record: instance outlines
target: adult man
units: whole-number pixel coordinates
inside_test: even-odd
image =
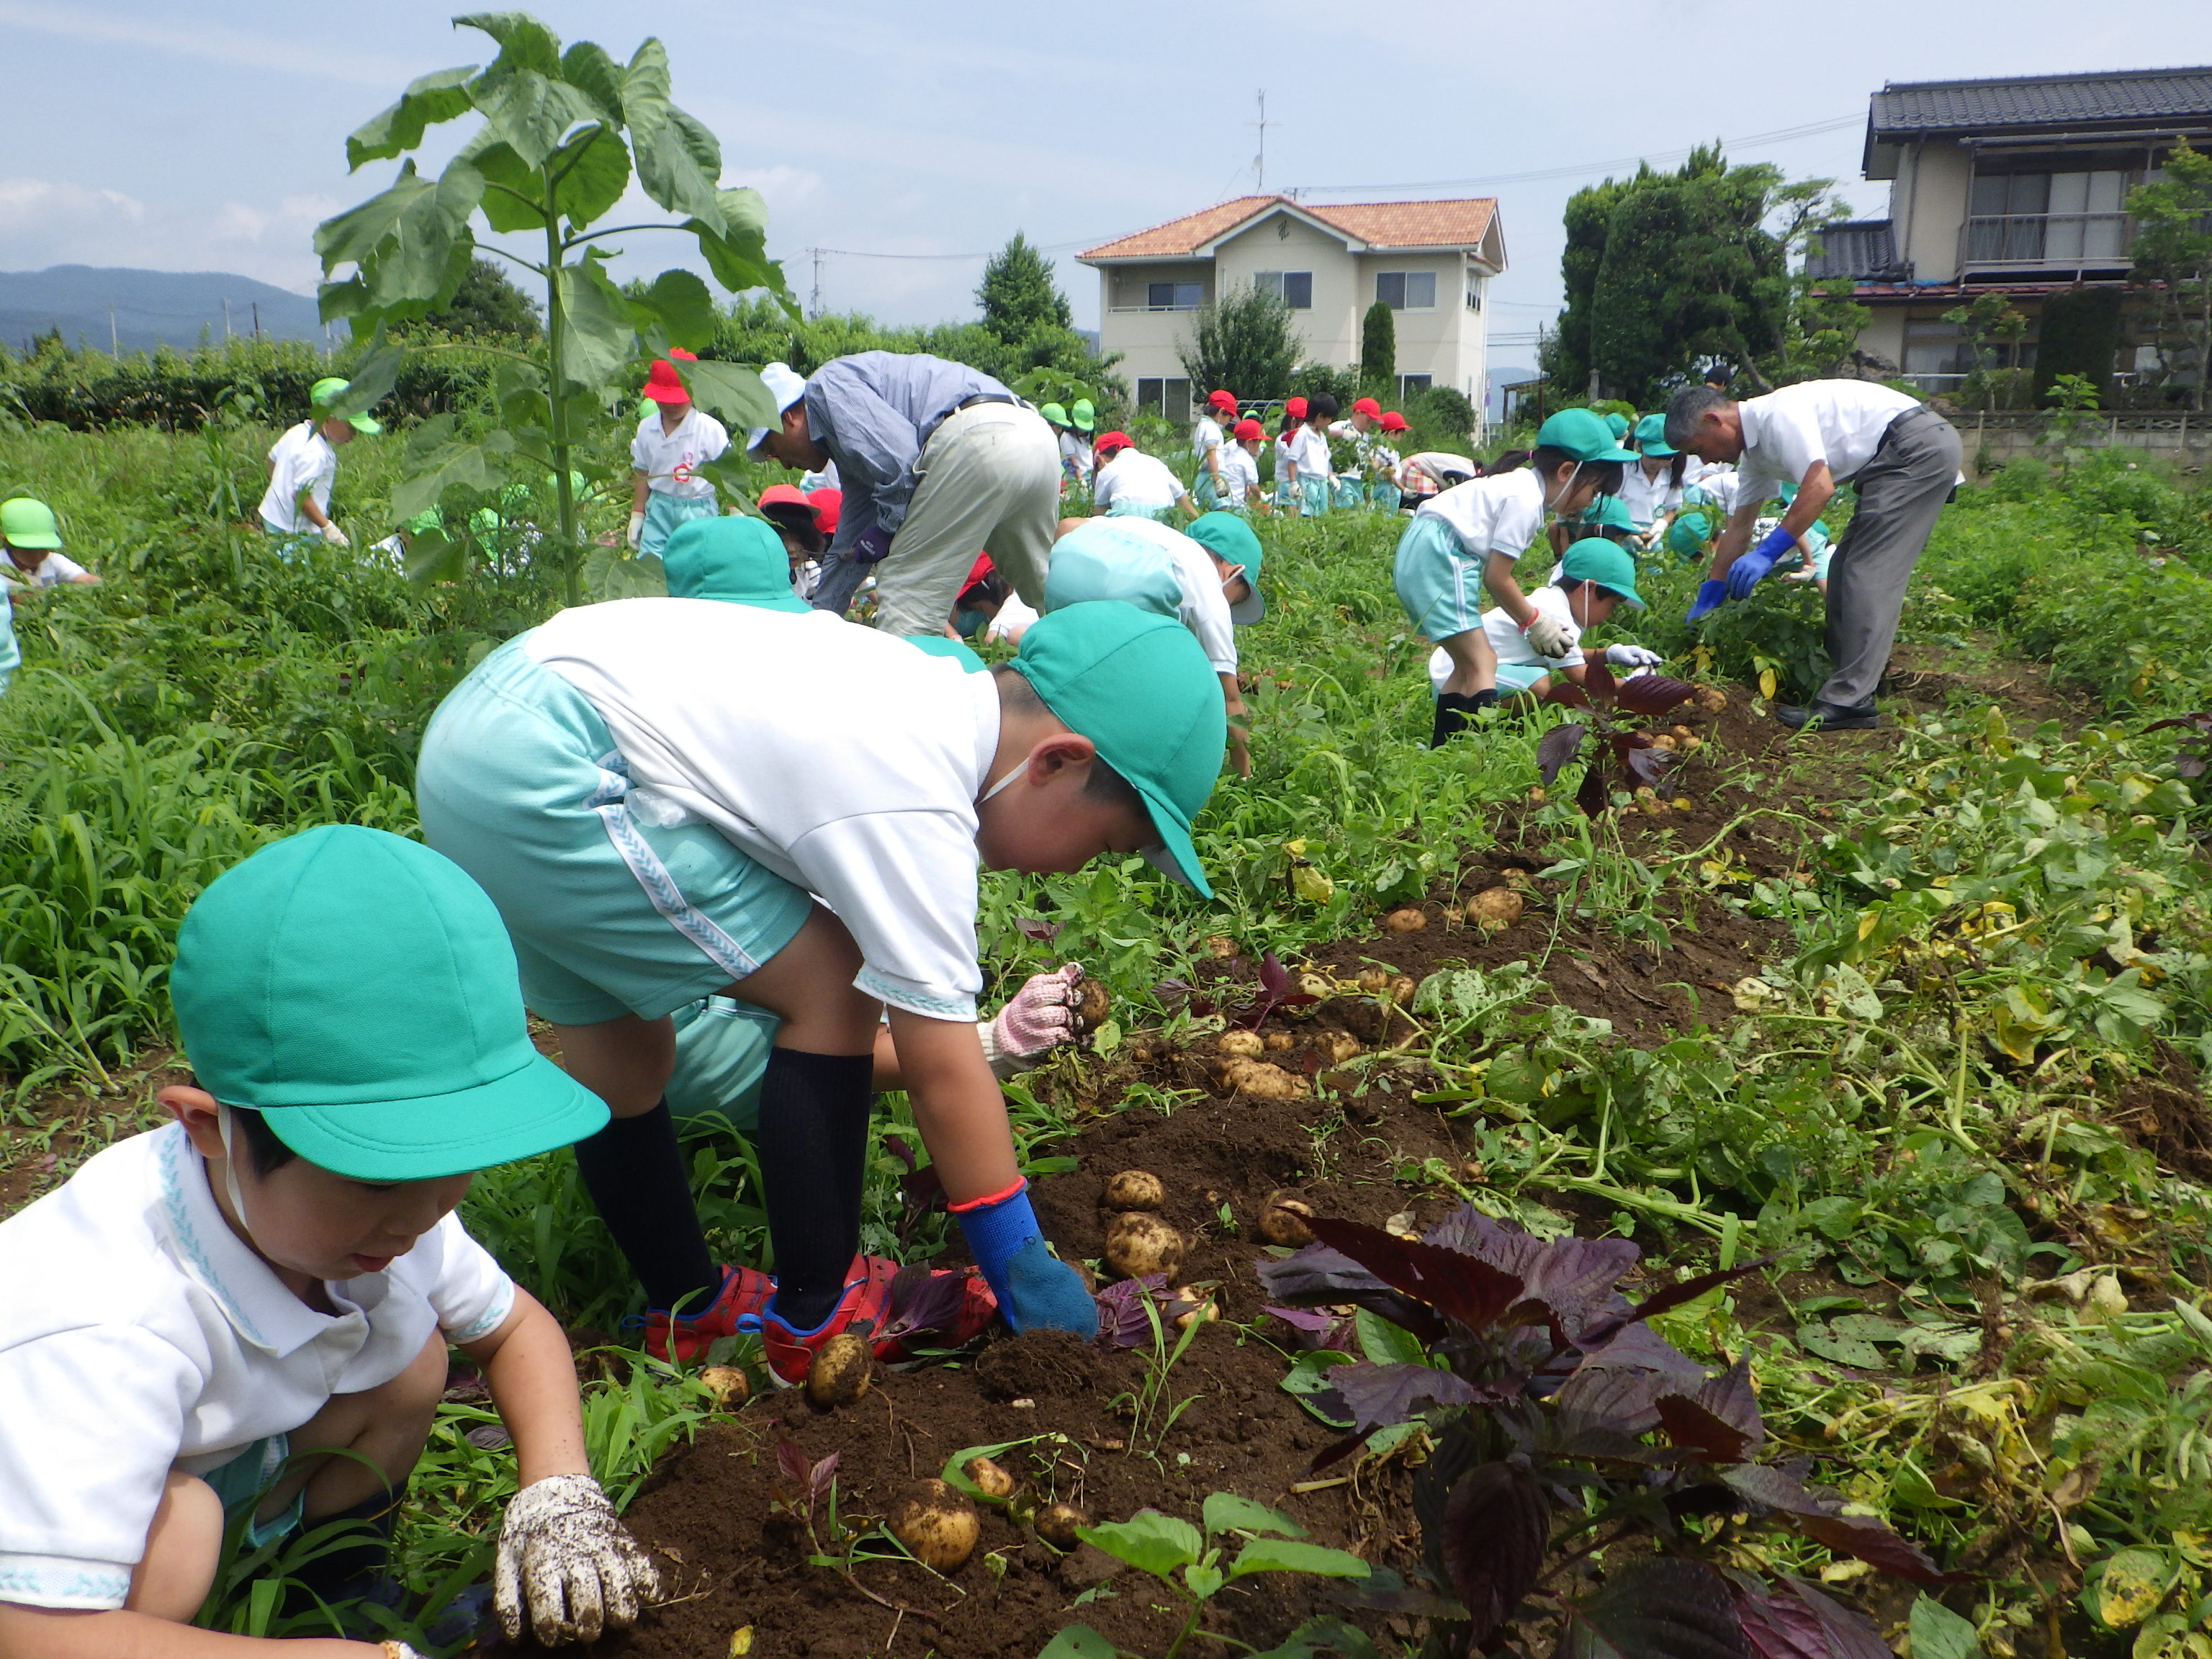
[[[1835,670],[1809,706],[1778,706],[1776,717],[1789,726],[1833,730],[1869,729],[1878,723],[1873,697],[1891,650],[1911,573],[1960,477],[1960,441],[1951,423],[1907,395],[1869,381],[1832,380],[1800,383],[1739,404],[1711,385],[1686,388],[1669,400],[1664,441],[1710,463],[1740,463],[1735,506],[1717,539],[1709,574],[1688,616],[1695,621],[1728,599],[1742,599],[1802,538],[1830,501],[1838,481],[1854,485],[1859,503],[1832,561],[1826,602],[1826,646]],[[1753,549],[1747,543],[1760,507],[1788,483],[1796,494],[1780,525]]]
[[[833,360],[804,378],[783,364],[768,364],[761,377],[778,404],[780,425],[747,432],[749,453],[811,471],[834,460],[843,493],[839,521],[812,603],[842,615],[861,581],[878,563],[878,629],[898,636],[939,632],[980,547],[1027,600],[1038,601],[1056,522],[1060,468],[1056,443],[1044,419],[999,382],[966,366],[919,354],[867,352]]]

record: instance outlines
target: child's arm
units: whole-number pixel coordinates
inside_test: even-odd
[[[1248,716],[1249,710],[1242,697],[1236,672],[1219,673],[1228,723],[1228,743],[1232,763],[1240,776],[1249,777],[1252,769],[1247,739],[1247,728],[1239,723]]]
[[[1516,574],[1518,554],[1494,550],[1489,555],[1485,573],[1485,586],[1523,631],[1539,613],[1520,588]]]
[[[0,1659],[388,1659],[392,1650],[378,1644],[326,1638],[276,1641],[206,1630],[128,1609],[100,1611],[57,1609],[0,1601]]]
[[[526,1291],[517,1287],[515,1304],[506,1319],[488,1337],[456,1346],[482,1370],[495,1406],[514,1443],[520,1486],[526,1486],[553,1474],[590,1474],[584,1446],[574,1359],[566,1336],[550,1313]]]
[[[628,545],[633,549],[640,545],[648,495],[648,474],[642,469],[633,470],[633,496],[627,537]]]

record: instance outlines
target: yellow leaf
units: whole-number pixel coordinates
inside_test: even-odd
[[[1327,903],[1333,896],[1334,885],[1332,879],[1309,863],[1300,863],[1291,869],[1291,878],[1293,890],[1300,898],[1316,905]]]
[[[1879,924],[1879,914],[1872,909],[1861,914],[1856,932],[1856,939],[1862,942],[1869,938]]]
[[[2139,1622],[2158,1605],[2166,1593],[2166,1561],[2160,1554],[2147,1548],[2131,1547],[2117,1552],[2106,1564],[2098,1585],[2098,1613],[2104,1624],[2114,1629],[2124,1629]]]
[[[1771,698],[1775,695],[1778,683],[1775,672],[1771,668],[1760,671],[1759,681],[1760,693],[1763,697]]]
[[[751,1652],[753,1644],[753,1627],[749,1626],[738,1628],[732,1635],[728,1650],[729,1659],[743,1659]]]

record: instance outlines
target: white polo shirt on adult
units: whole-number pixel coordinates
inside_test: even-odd
[[[1452,531],[1467,557],[1484,558],[1497,553],[1517,559],[1537,537],[1542,527],[1545,508],[1542,481],[1534,468],[1523,466],[1502,474],[1472,479],[1428,498],[1416,510],[1414,516],[1440,519]]]
[[[298,498],[303,491],[308,494],[327,519],[329,501],[337,468],[337,453],[313,422],[304,422],[283,432],[267,453],[272,468],[270,483],[258,511],[266,527],[281,534],[313,532],[316,526],[299,511]]]
[[[1823,460],[1838,485],[1854,477],[1870,461],[1891,423],[1901,415],[1923,406],[1911,396],[1871,381],[1826,380],[1798,383],[1738,404],[1745,448],[1739,465],[1738,502],[1769,500],[1783,484],[1798,484],[1811,465]]]
[[[1077,538],[1109,546],[1119,541],[1134,549],[1153,550],[1166,558],[1182,595],[1177,618],[1200,644],[1215,673],[1234,674],[1239,661],[1234,629],[1220,572],[1205,546],[1195,539],[1158,521],[1133,517],[1089,520],[1056,545]]]
[[[1131,447],[1118,451],[1113,459],[1097,469],[1093,483],[1093,503],[1101,512],[1117,505],[1125,511],[1158,512],[1174,507],[1186,489],[1180,479],[1166,464]]]
[[[578,690],[605,721],[633,780],[631,805],[657,821],[702,821],[771,871],[823,899],[851,932],[865,961],[854,983],[868,995],[927,1018],[971,1022],[982,983],[975,930],[978,884],[975,803],[999,742],[1000,706],[995,679],[823,611],[795,615],[704,599],[643,599],[566,609],[527,635],[527,654]]]
[[[658,411],[641,418],[630,450],[633,470],[647,473],[649,489],[681,498],[710,498],[716,493],[711,481],[695,475],[696,469],[721,456],[728,449],[728,433],[718,421],[694,406],[672,433],[665,430]]]
[[[514,1307],[514,1285],[451,1214],[383,1271],[327,1285],[336,1316],[310,1309],[230,1230],[209,1188],[204,1164],[178,1125],[124,1140],[94,1157],[64,1186],[0,1224],[0,1600],[63,1609],[121,1607],[170,1469],[204,1474],[262,1438],[300,1428],[336,1394],[374,1389],[397,1376],[440,1329],[453,1341],[475,1341],[495,1330]]]

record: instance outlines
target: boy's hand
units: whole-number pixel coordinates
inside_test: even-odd
[[[503,1632],[510,1643],[521,1639],[526,1621],[535,1639],[544,1645],[595,1641],[605,1630],[627,1630],[660,1593],[659,1572],[620,1521],[596,1480],[587,1474],[552,1475],[524,1487],[508,1504],[498,1540],[494,1599]]]
[[[328,544],[342,548],[349,546],[349,538],[339,526],[334,521],[325,521],[321,527],[320,532],[323,538]]]
[[[979,1024],[978,1032],[986,1058],[994,1075],[1002,1080],[1038,1065],[1054,1049],[1077,1038],[1073,1009],[1085,974],[1079,964],[1069,963],[1053,972],[1032,975],[991,1021]]]
[[[1648,648],[1631,644],[1613,644],[1605,648],[1605,659],[1610,665],[1618,666],[1644,667],[1656,666],[1664,660],[1660,654]]]
[[[1554,659],[1565,656],[1570,647],[1565,625],[1559,619],[1543,611],[1537,611],[1522,629],[1530,645],[1542,656]]]

